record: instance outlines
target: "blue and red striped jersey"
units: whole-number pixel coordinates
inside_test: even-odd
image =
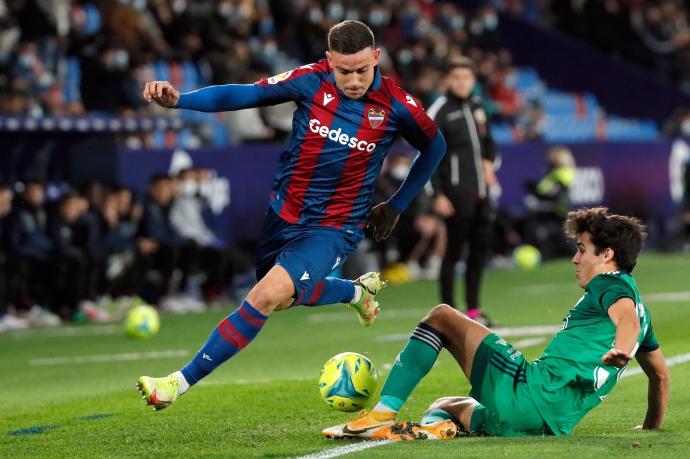
[[[298,104],[293,119],[293,134],[289,145],[281,157],[278,172],[273,185],[271,205],[281,218],[291,223],[317,224],[345,229],[362,226],[372,203],[373,191],[383,162],[398,132],[415,148],[422,149],[433,139],[437,131],[436,123],[427,116],[420,102],[395,85],[390,79],[381,76],[377,67],[372,86],[360,100],[347,99],[336,87],[334,77],[326,59],[257,82],[264,98],[272,103],[293,100]]]
[[[348,98],[336,88],[334,76],[328,62],[324,60],[258,81],[252,85],[229,85],[213,87],[182,95],[177,107],[209,111],[229,110],[294,101],[297,105],[293,120],[293,134],[288,146],[281,156],[271,195],[271,206],[282,219],[293,224],[315,224],[348,230],[362,228],[372,202],[374,188],[384,160],[399,133],[414,147],[423,152],[431,149],[432,142],[437,157],[423,166],[411,189],[415,192],[422,187],[445,152],[445,144],[434,121],[428,116],[420,102],[393,83],[391,79],[381,76],[377,67],[372,85],[364,96],[357,100]],[[396,202],[399,212],[412,197],[404,196]]]

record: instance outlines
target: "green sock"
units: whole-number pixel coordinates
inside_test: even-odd
[[[381,392],[381,398],[380,403],[394,411],[398,411],[414,389],[433,366],[443,345],[440,333],[425,323],[420,323],[413,333],[411,338],[403,350],[398,356]]]
[[[444,420],[453,420],[453,416],[445,410],[438,408],[426,412],[420,422],[422,426],[423,425],[428,425]]]

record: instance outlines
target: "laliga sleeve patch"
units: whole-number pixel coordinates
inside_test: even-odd
[[[293,70],[291,70],[273,76],[269,78],[267,80],[269,84],[276,84],[289,78],[293,72]]]

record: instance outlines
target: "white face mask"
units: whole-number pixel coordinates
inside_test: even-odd
[[[681,124],[680,127],[680,131],[682,135],[686,137],[690,137],[690,118],[686,118]]]
[[[395,179],[401,181],[406,178],[408,174],[410,169],[409,165],[402,163],[404,164],[398,164],[392,167],[390,174]]]
[[[198,187],[196,181],[191,179],[183,180],[179,188],[180,194],[186,196],[193,196],[196,192]]]

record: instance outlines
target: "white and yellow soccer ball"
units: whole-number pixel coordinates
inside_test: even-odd
[[[516,266],[523,270],[532,270],[537,268],[541,262],[541,253],[535,246],[528,244],[523,244],[515,249],[513,253],[513,259]]]
[[[139,305],[132,308],[127,314],[124,325],[126,334],[130,337],[141,339],[151,338],[158,333],[160,326],[160,321],[158,312],[152,306],[146,305]]]
[[[372,395],[376,392],[378,381],[378,373],[371,360],[360,354],[352,352],[344,352],[333,357],[326,362],[321,371],[319,382],[320,392],[325,402],[334,409],[346,412],[354,412],[364,408]]]

